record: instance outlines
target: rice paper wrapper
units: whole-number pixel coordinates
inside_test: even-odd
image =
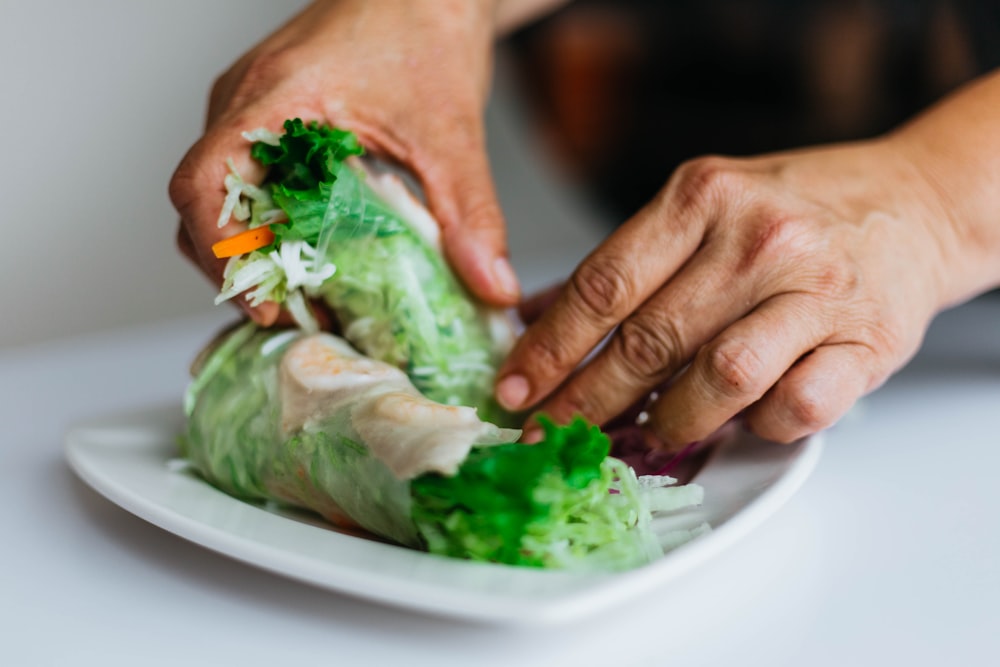
[[[360,355],[344,340],[332,335],[263,331],[249,323],[225,335],[202,358],[186,402],[189,421],[183,443],[184,454],[208,481],[232,495],[259,501],[273,500],[313,510],[339,526],[362,528],[410,547],[423,546],[411,517],[410,479],[428,472],[453,474],[473,446],[515,442],[520,432],[481,421],[473,408],[442,405],[423,397],[401,369]]]

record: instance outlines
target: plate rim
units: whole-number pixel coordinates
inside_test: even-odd
[[[364,540],[375,549],[399,550],[393,557],[436,559],[440,568],[501,568],[517,578],[558,576],[586,580],[585,585],[558,593],[548,593],[544,600],[533,599],[527,614],[523,597],[510,595],[493,597],[488,605],[480,604],[483,596],[409,580],[405,596],[400,595],[398,578],[378,578],[364,571],[363,576],[339,563],[327,560],[320,564],[315,556],[277,547],[206,524],[122,486],[88,458],[88,439],[105,432],[126,433],[131,429],[146,429],[144,447],[152,456],[163,443],[165,423],[143,424],[143,417],[160,417],[165,421],[170,413],[178,426],[182,421],[181,403],[172,401],[75,424],[65,433],[64,455],[74,473],[96,492],[124,510],[168,532],[214,552],[262,570],[334,592],[400,608],[468,621],[501,624],[560,624],[588,616],[661,587],[728,549],[781,508],[800,488],[816,467],[825,442],[822,431],[787,446],[797,451],[774,482],[704,536],[679,547],[653,563],[624,572],[583,574],[541,570],[447,558],[396,545]],[[225,503],[234,503],[260,513],[261,520],[287,522],[327,533],[334,539],[365,540],[357,537],[300,522],[246,502],[201,482]],[[713,453],[702,470],[706,470],[720,457]],[[429,588],[434,594],[426,597],[419,595]],[[331,580],[330,571],[344,571]],[[124,423],[139,416],[139,423]],[[164,474],[175,474],[164,467]]]

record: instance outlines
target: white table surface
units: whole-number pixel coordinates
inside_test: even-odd
[[[233,562],[142,522],[97,495],[75,478],[62,457],[63,434],[77,420],[168,401],[181,395],[188,359],[227,313],[0,352],[0,532],[0,665],[275,665],[279,664],[400,665],[882,665],[997,664],[1000,646],[1000,440],[995,423],[1000,407],[1000,300],[991,297],[941,315],[916,359],[828,434],[827,448],[815,474],[787,506],[734,548],[679,581],[649,593],[629,607],[581,623],[545,629],[482,626],[421,616],[321,591]]]

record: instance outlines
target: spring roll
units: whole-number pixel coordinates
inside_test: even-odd
[[[580,419],[562,427],[544,421],[546,437],[536,445],[516,444],[519,431],[502,428],[479,418],[474,407],[445,405],[425,397],[399,367],[364,356],[345,340],[330,334],[263,330],[246,323],[224,335],[201,356],[186,399],[187,423],[182,452],[205,479],[230,494],[256,502],[272,501],[312,510],[342,527],[358,527],[406,546],[452,557],[538,567],[604,570],[624,569],[648,563],[663,552],[650,527],[650,506],[664,506],[664,494],[677,494],[684,506],[699,501],[696,487],[671,487],[669,478],[639,481],[629,467],[608,455],[608,436]]]
[[[438,224],[398,177],[389,173],[375,174],[359,158],[363,151],[353,133],[296,119],[285,122],[283,135],[261,130],[244,135],[253,142],[251,155],[270,170],[262,187],[244,182],[233,166],[225,183],[228,194],[219,219],[220,227],[236,218],[252,228],[267,227],[274,239],[263,247],[231,257],[218,302],[245,292],[253,306],[269,300],[284,304],[304,330],[317,330],[308,302],[319,299],[334,313],[347,340],[368,356],[400,367],[423,394],[440,403],[476,407],[485,418],[510,426],[517,420],[500,408],[491,395],[496,371],[513,340],[512,324],[504,312],[478,304],[462,286],[443,257]]]

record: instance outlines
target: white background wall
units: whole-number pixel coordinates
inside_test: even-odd
[[[167,182],[178,160],[199,134],[211,81],[245,50],[303,5],[302,1],[231,0],[133,1],[123,0],[0,0],[0,230],[0,347],[192,314],[212,308],[213,288],[181,258],[174,245],[176,218],[166,195]],[[489,115],[490,143],[501,200],[510,223],[513,259],[528,286],[536,286],[566,272],[604,234],[596,215],[545,169],[543,159],[532,149],[502,75]]]

